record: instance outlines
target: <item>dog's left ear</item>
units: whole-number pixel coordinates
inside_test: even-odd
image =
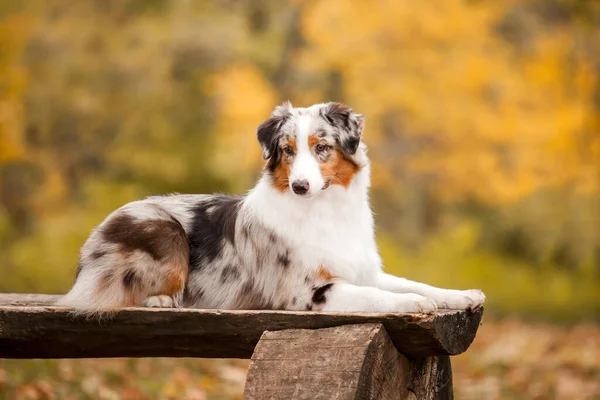
[[[287,101],[276,107],[271,114],[270,118],[264,121],[257,129],[257,137],[263,151],[262,152],[263,158],[266,160],[276,156],[277,152],[279,134],[282,127],[291,115],[292,106],[290,102]]]
[[[337,130],[339,143],[343,151],[351,155],[355,154],[360,143],[363,128],[365,123],[364,116],[353,112],[352,108],[344,104],[335,102],[331,102],[326,105],[322,112],[322,116]]]

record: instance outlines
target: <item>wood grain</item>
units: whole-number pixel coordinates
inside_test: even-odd
[[[249,370],[243,398],[250,400],[269,399],[339,399],[377,399],[386,400],[406,398],[408,394],[407,385],[410,378],[409,360],[397,352],[382,324],[363,324],[313,330],[296,329],[274,332],[264,332],[255,350]]]
[[[452,355],[464,352],[475,337],[483,311],[445,311],[432,314],[327,313],[307,312],[222,310],[128,308],[117,312],[109,318],[98,320],[75,316],[66,308],[51,306],[60,296],[40,295],[0,294],[0,358],[75,358],[98,357],[193,357],[250,358],[257,343],[264,331],[276,331],[288,329],[315,329],[357,324],[379,323],[383,325],[396,348],[404,355],[415,358],[437,355]]]
[[[453,399],[453,395],[452,372],[450,358],[449,356],[438,356],[434,357],[427,357],[419,359],[414,359],[410,361],[410,382],[408,386],[409,393],[413,393],[415,399],[448,400]]]

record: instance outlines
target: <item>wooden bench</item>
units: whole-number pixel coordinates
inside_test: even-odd
[[[115,313],[112,317],[100,320],[76,317],[66,308],[52,306],[59,296],[22,294],[0,294],[0,358],[93,358],[116,357],[173,357],[252,358],[243,395],[247,399],[452,399],[452,374],[449,356],[463,353],[473,341],[484,311],[442,311],[433,315],[411,314],[324,313],[308,312],[129,308]]]

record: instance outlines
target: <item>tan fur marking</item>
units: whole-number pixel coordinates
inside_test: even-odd
[[[294,138],[290,138],[288,141],[288,145],[294,150],[295,153],[297,151],[296,142]]]
[[[287,191],[289,187],[289,183],[290,167],[286,160],[286,155],[287,154],[283,153],[279,162],[279,163],[275,169],[272,178],[272,183],[275,188],[279,191],[283,193]],[[297,150],[297,146],[296,142],[294,138],[289,138],[287,144],[294,150],[294,154]]]
[[[317,144],[320,140],[320,138],[315,135],[310,135],[308,139],[309,148],[311,148]]]
[[[189,244],[185,235],[174,235],[171,237],[172,243],[171,252],[171,258],[165,267],[169,269],[166,273],[161,294],[174,295],[182,291],[184,288],[189,269],[188,267],[189,259]]]
[[[325,180],[331,179],[331,184],[338,184],[348,188],[355,174],[359,171],[359,167],[354,163],[345,157],[342,152],[338,150],[334,150],[327,161],[326,161],[320,165],[321,173]]]
[[[283,156],[273,174],[273,186],[278,190],[283,193],[287,191],[289,187],[289,183],[290,167],[284,159]]]
[[[159,294],[163,294],[172,296],[182,291],[184,287],[187,276],[188,269],[187,264],[180,263],[178,264],[173,264],[169,267],[170,271],[166,275],[164,280],[163,285]]]
[[[140,293],[136,291],[126,291],[125,293],[125,297],[120,307],[139,307],[141,304],[140,297]]]
[[[321,265],[317,271],[316,274],[317,278],[322,280],[325,281],[329,281],[335,278],[335,276],[333,275],[326,269]]]

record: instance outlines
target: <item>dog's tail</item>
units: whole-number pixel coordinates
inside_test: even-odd
[[[87,269],[78,274],[76,281],[70,291],[56,302],[56,306],[72,307],[72,313],[80,315],[85,315],[90,317],[107,315],[116,310],[123,307],[139,306],[135,294],[128,293],[109,278],[111,274],[101,270]]]

